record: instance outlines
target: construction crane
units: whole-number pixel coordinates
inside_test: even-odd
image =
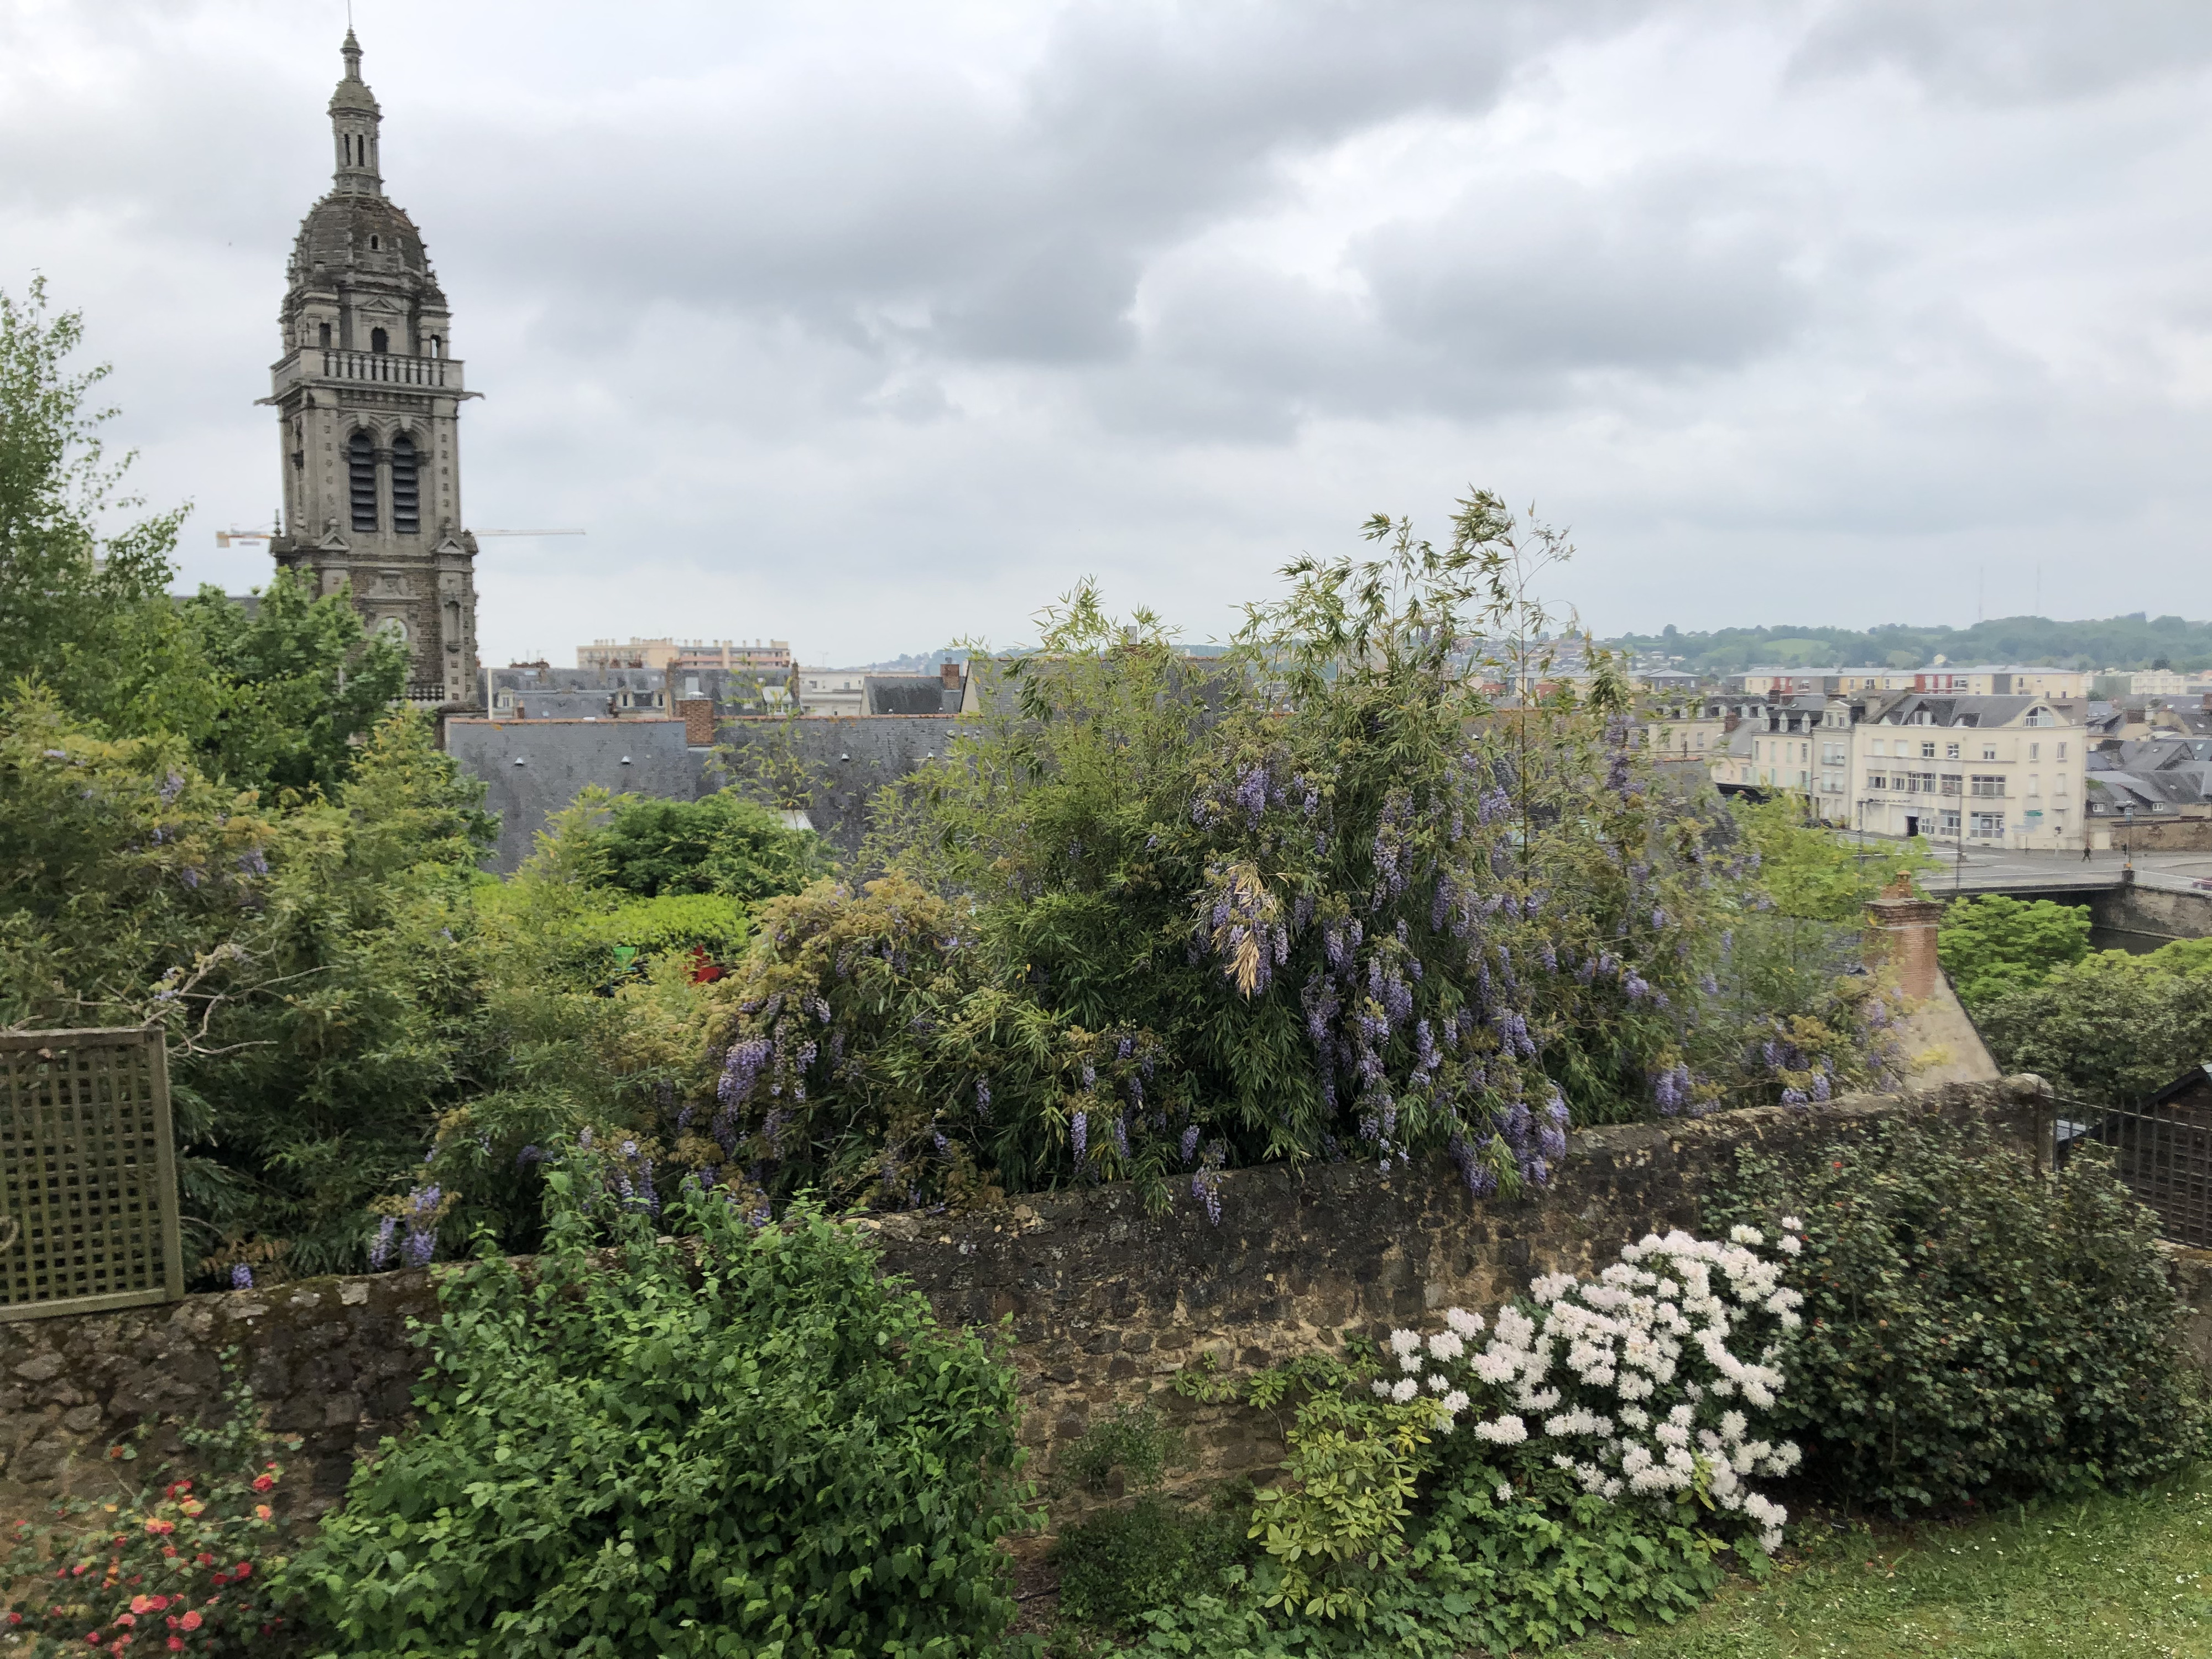
[[[583,529],[480,529],[471,532],[478,538],[503,537],[580,536],[586,533]],[[216,532],[216,540],[219,547],[227,548],[236,543],[267,542],[272,539],[276,532],[234,530]]]

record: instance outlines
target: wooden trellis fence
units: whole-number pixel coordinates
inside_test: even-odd
[[[182,1297],[185,1285],[176,1188],[176,1166],[164,1045],[158,1030],[127,1029],[0,1033],[0,1321],[160,1303]]]

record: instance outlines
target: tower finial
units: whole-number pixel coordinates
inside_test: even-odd
[[[379,106],[360,75],[362,47],[349,26],[341,48],[346,72],[334,92],[330,106],[337,161],[335,188],[343,193],[376,196],[382,192],[378,162]]]

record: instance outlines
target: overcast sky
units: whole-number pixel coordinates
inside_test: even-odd
[[[1967,622],[2033,609],[2058,616],[2212,611],[2212,7],[2201,0],[1877,0],[1858,4],[1498,0],[1303,4],[814,0],[783,4],[356,0],[388,191],[424,232],[474,388],[462,425],[468,521],[478,527],[581,526],[584,538],[486,541],[478,574],[484,659],[568,654],[600,635],[787,636],[808,662],[866,661],[977,634],[1002,642],[1082,574],[1207,637],[1297,552],[1351,552],[1367,514],[1406,513],[1434,529],[1470,483],[1571,527],[1581,551],[1553,595],[1602,631],[1773,622]],[[265,553],[214,546],[215,530],[268,524],[280,461],[264,396],[289,242],[331,167],[326,115],[345,12],[335,0],[0,0],[0,285],[18,295],[34,270],[87,321],[152,500],[191,499],[184,573],[240,589],[266,576]]]

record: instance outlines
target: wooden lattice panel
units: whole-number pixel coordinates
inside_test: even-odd
[[[182,1296],[184,1285],[170,1105],[163,1044],[159,1032],[123,1029],[0,1035],[0,1321],[161,1302]]]

